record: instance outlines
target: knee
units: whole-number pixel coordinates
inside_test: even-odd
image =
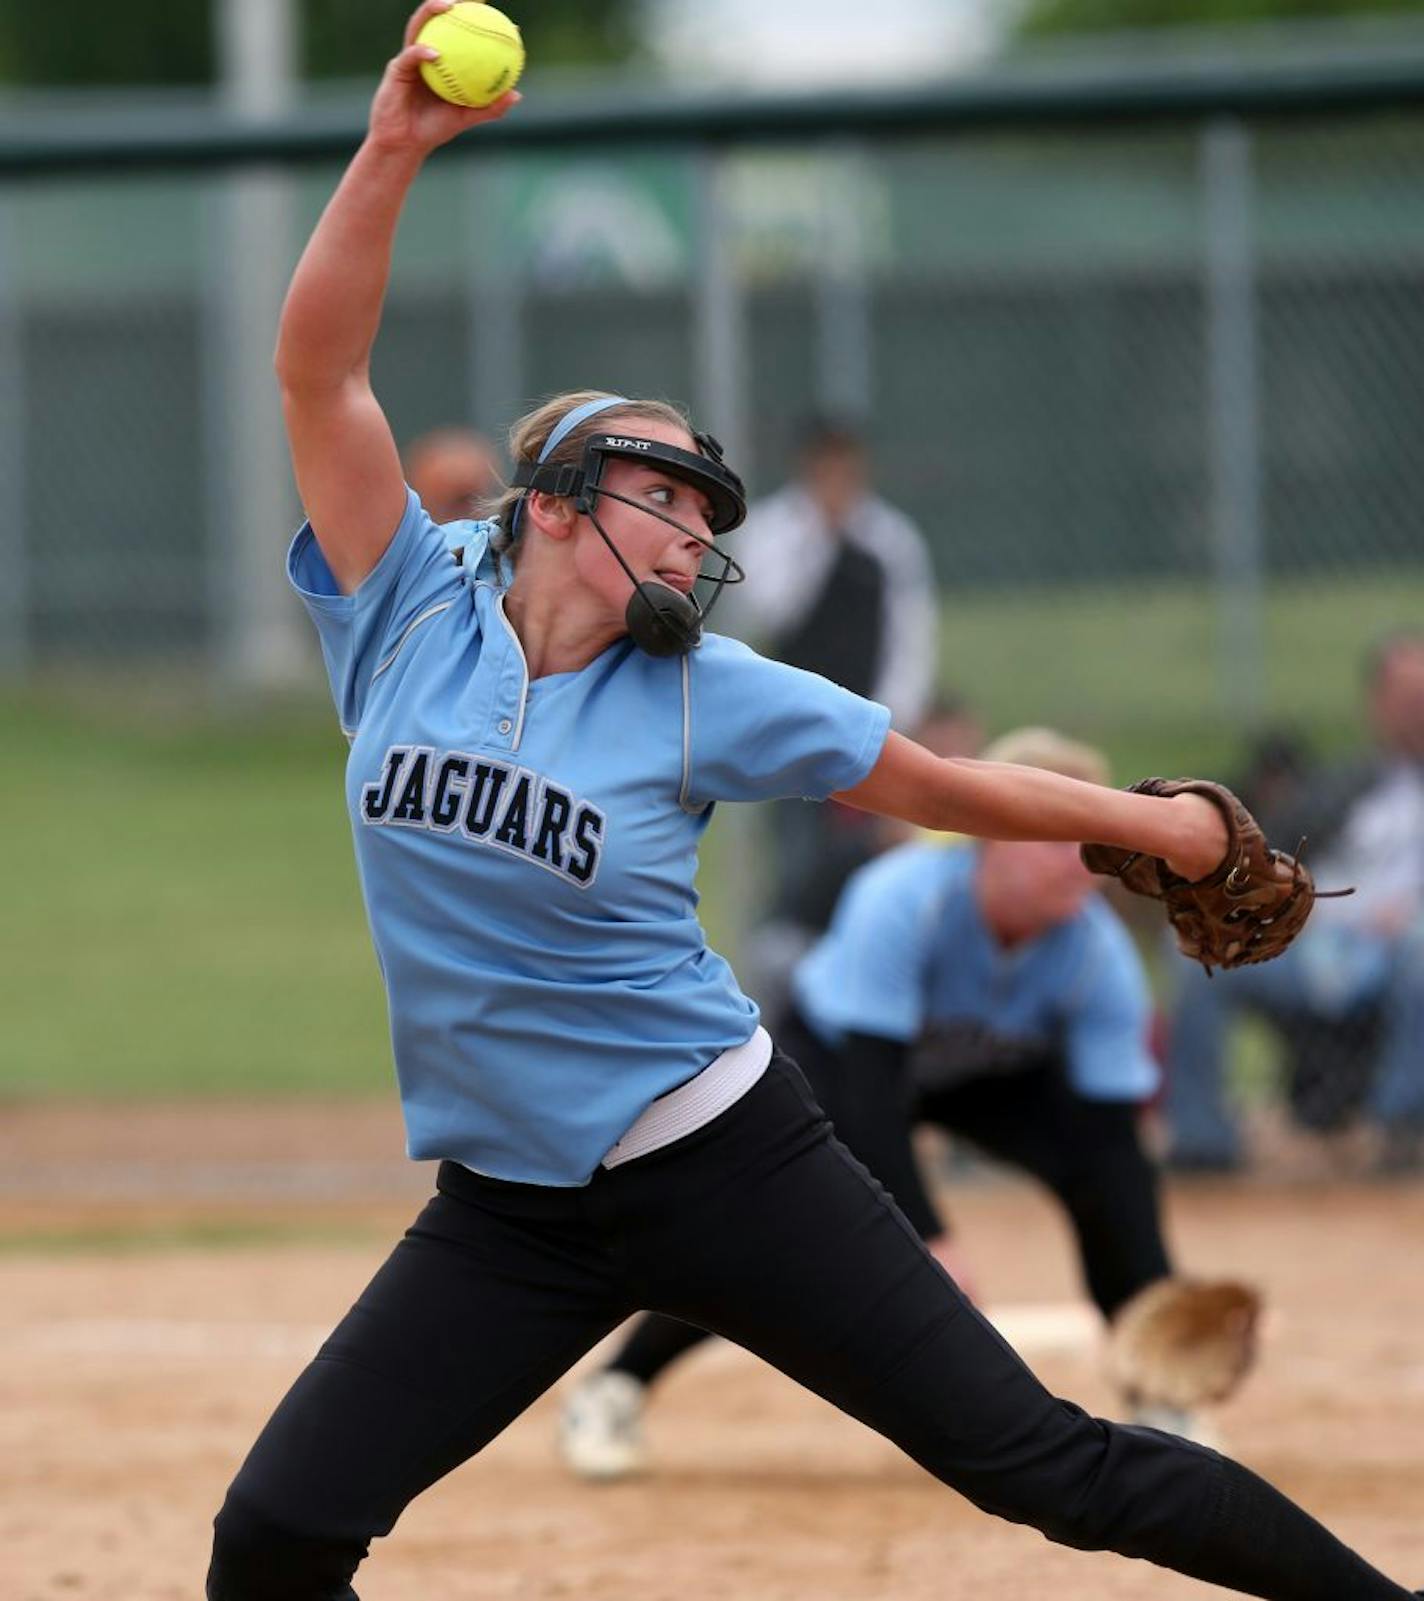
[[[1107,1430],[1099,1419],[1079,1412],[1076,1425],[1057,1453],[1050,1492],[1040,1494],[1030,1522],[1047,1540],[1073,1550],[1096,1551],[1110,1548],[1113,1542],[1112,1526],[1116,1509],[1109,1504],[1102,1467],[1110,1452]]]
[[[349,1580],[366,1551],[364,1542],[303,1534],[281,1526],[230,1493],[214,1521],[214,1542],[206,1589],[207,1601],[357,1601]]]
[[[967,1480],[948,1480],[983,1511],[1010,1522],[1031,1527],[1055,1543],[1081,1549],[1100,1549],[1097,1527],[1100,1499],[1095,1491],[1108,1440],[1104,1425],[1070,1402],[1056,1400],[1031,1452],[1016,1452],[1012,1463],[993,1458]]]
[[[1184,1441],[1146,1429],[1128,1428],[1093,1418],[1067,1403],[1060,1401],[1061,1420],[1069,1424],[1029,1478],[1003,1487],[989,1500],[975,1498],[981,1507],[1009,1520],[1036,1528],[1049,1541],[1077,1551],[1113,1551],[1131,1557],[1150,1557],[1190,1508],[1190,1503],[1212,1453]]]

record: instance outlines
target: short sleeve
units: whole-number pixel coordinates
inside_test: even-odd
[[[1112,911],[1099,901],[1085,909],[1082,961],[1065,1025],[1065,1047],[1071,1081],[1080,1094],[1091,1099],[1136,1101],[1150,1098],[1158,1088],[1161,1073],[1148,1047],[1152,1003],[1146,975],[1131,937]]]
[[[352,595],[341,594],[309,522],[298,532],[288,552],[288,578],[317,627],[332,694],[345,732],[353,735],[359,727],[372,677],[409,629],[436,608],[452,602],[461,590],[460,571],[452,552],[454,529],[441,528],[430,519],[414,492],[408,489],[406,509],[391,541],[375,567]],[[466,523],[459,530],[480,539],[486,525]]]
[[[919,1037],[923,1023],[926,962],[942,888],[943,847],[914,844],[891,849],[851,876],[835,908],[829,929],[796,968],[792,986],[799,1007],[814,1031],[831,1042],[849,1033],[868,1034],[908,1043]]]
[[[861,783],[878,760],[890,724],[887,708],[842,689],[823,677],[768,660],[741,643],[719,635],[708,635],[691,657],[689,675],[687,798],[692,807],[722,800],[751,801],[798,797],[819,801]]]

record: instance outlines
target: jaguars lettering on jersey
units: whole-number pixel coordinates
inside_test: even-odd
[[[455,751],[441,753],[432,748],[391,745],[384,756],[379,780],[363,787],[360,814],[365,824],[416,828],[453,835],[529,859],[585,888],[596,876],[605,829],[605,814],[532,770],[490,757]]]
[[[379,563],[352,594],[342,592],[309,526],[299,532],[288,561],[292,580],[314,620],[340,721],[353,738],[344,783],[362,887],[385,988],[412,1157],[451,1159],[487,1176],[526,1184],[583,1185],[646,1107],[755,1035],[759,1012],[708,942],[697,915],[696,854],[714,802],[796,795],[818,797],[859,784],[880,754],[889,712],[710,632],[693,658],[655,660],[619,640],[581,669],[534,679],[505,610],[506,577],[489,552],[490,523],[437,527],[409,492],[405,513]]]

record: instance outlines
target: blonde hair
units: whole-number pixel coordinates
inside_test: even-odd
[[[1031,726],[1014,730],[999,737],[981,751],[979,759],[1037,768],[1098,785],[1111,783],[1111,771],[1106,756],[1095,747],[1072,740],[1046,727]]]
[[[663,400],[632,399],[598,412],[575,426],[546,459],[551,464],[579,463],[587,439],[614,424],[633,421],[656,422],[691,431],[690,419],[680,407]],[[615,399],[609,391],[579,390],[555,395],[515,422],[508,436],[509,454],[515,464],[538,461],[545,444],[564,417],[581,405],[601,399]],[[489,546],[497,561],[507,554],[512,558],[523,529],[511,531],[515,510],[529,491],[510,484],[484,504],[483,514],[499,521]]]

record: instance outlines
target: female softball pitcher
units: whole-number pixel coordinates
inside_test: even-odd
[[[420,82],[415,31],[445,0],[426,0],[376,92],[368,132],[298,264],[281,324],[277,363],[298,483],[310,520],[291,547],[290,574],[315,620],[350,751],[347,792],[363,889],[386,986],[411,1156],[441,1159],[435,1195],[264,1428],[218,1512],[207,1592],[212,1601],[352,1601],[351,1579],[372,1538],[389,1532],[410,1499],[481,1449],[593,1344],[638,1308],[662,1310],[733,1338],[887,1437],[976,1505],[1073,1547],[1114,1550],[1278,1601],[1387,1601],[1407,1595],[1270,1486],[1230,1460],[1158,1431],[1107,1424],[1050,1395],[944,1275],[888,1197],[834,1139],[793,1063],[777,1052],[695,918],[695,851],[714,801],[838,794],[869,810],[986,836],[1098,841],[1163,857],[1192,879],[1216,868],[1227,838],[1221,812],[1197,794],[1164,799],[1105,790],[1042,772],[936,758],[888,732],[885,709],[707,633],[691,593],[704,557],[713,557],[712,594],[736,574],[715,540],[743,516],[743,489],[715,446],[666,405],[601,396],[559,396],[516,425],[514,484],[496,521],[436,528],[403,484],[395,445],[367,377],[398,215],[425,156],[466,128],[509,111],[514,95],[479,113],[439,102]]]

